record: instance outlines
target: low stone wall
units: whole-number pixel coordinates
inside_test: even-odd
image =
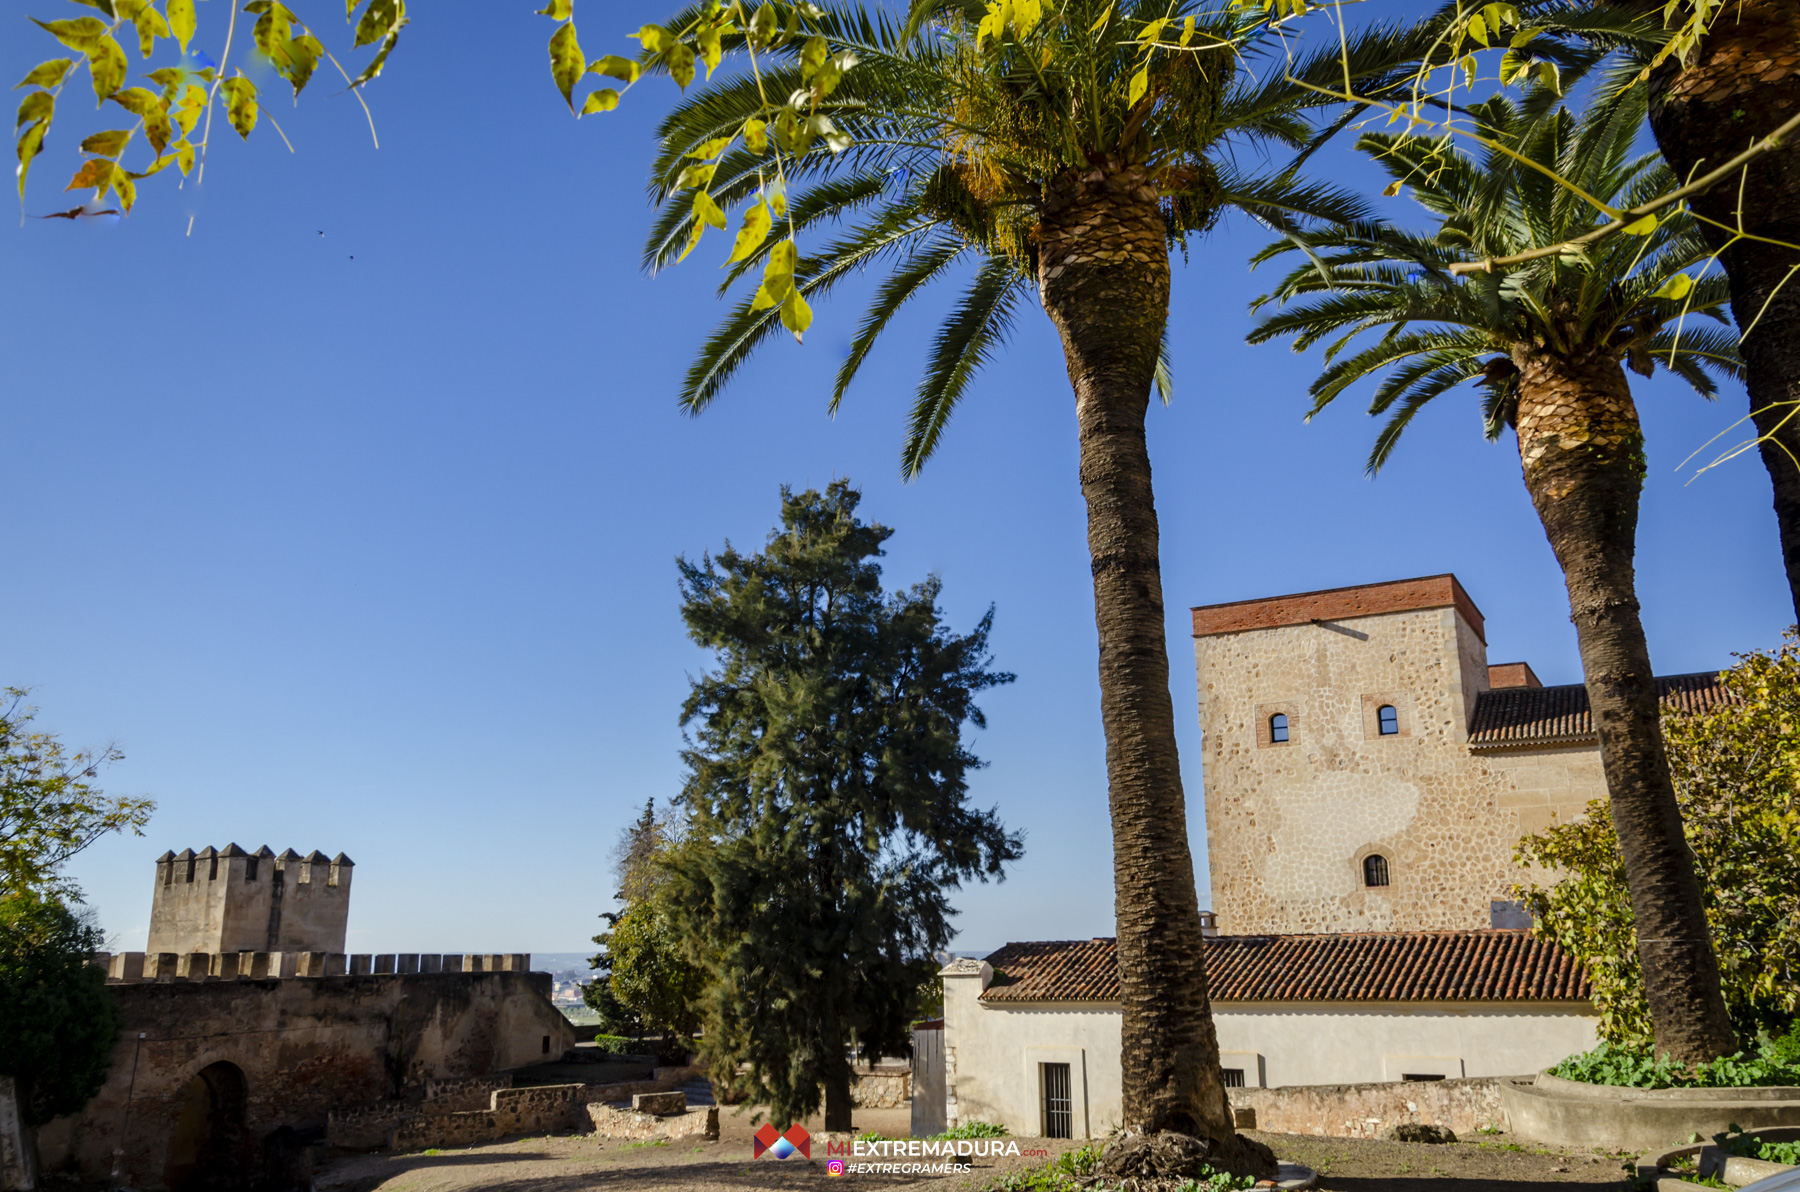
[[[486,1109],[491,1106],[491,1096],[494,1091],[513,1087],[512,1073],[458,1078],[428,1079],[424,1082],[423,1110],[428,1113],[443,1113]]]
[[[1616,1148],[1641,1152],[1677,1144],[1695,1134],[1704,1138],[1726,1130],[1800,1126],[1800,1088],[1771,1087],[1650,1090],[1589,1085],[1540,1073],[1535,1079],[1516,1078],[1504,1082],[1501,1090],[1512,1133],[1525,1139],[1557,1145]]]
[[[472,1146],[520,1134],[580,1132],[589,1128],[592,1120],[585,1111],[590,1105],[630,1101],[635,1094],[669,1091],[704,1074],[696,1067],[656,1068],[654,1080],[600,1085],[566,1084],[500,1088],[490,1092],[487,1108],[454,1112],[419,1112],[422,1107],[406,1106],[407,1112],[392,1119],[387,1144],[396,1151]]]
[[[851,1088],[852,1105],[865,1108],[897,1108],[907,1103],[911,1096],[911,1074],[909,1070],[884,1070],[859,1073]]]
[[[1422,1082],[1387,1082],[1363,1084],[1228,1090],[1233,1111],[1255,1110],[1257,1129],[1272,1132],[1333,1137],[1376,1138],[1401,1122],[1443,1126],[1463,1136],[1485,1126],[1504,1126],[1505,1119],[1500,1100],[1500,1077]]]
[[[331,1110],[327,1119],[326,1141],[329,1146],[357,1150],[374,1150],[386,1147],[394,1125],[399,1119],[418,1114],[419,1106],[404,1101],[389,1101]]]
[[[641,1139],[700,1137],[715,1141],[719,1136],[719,1110],[717,1106],[695,1107],[679,1115],[659,1116],[635,1111],[625,1106],[594,1103],[585,1108],[596,1135],[613,1139]]]

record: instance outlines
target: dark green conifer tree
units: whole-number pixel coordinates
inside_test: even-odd
[[[965,878],[994,879],[1023,852],[1021,838],[967,803],[966,774],[982,762],[962,742],[963,724],[986,725],[974,695],[1014,677],[987,669],[992,608],[969,635],[955,635],[940,623],[935,576],[903,592],[884,593],[878,560],[891,529],[855,518],[860,492],[839,480],[822,493],[783,490],[782,523],[760,554],[723,553],[680,563],[684,618],[693,640],[716,653],[717,668],[695,679],[682,713],[691,732],[682,802],[689,819],[682,844],[671,859],[670,906],[693,959],[708,969],[702,1046],[717,1080],[746,1066],[735,1092],[768,1104],[781,1127],[824,1106],[827,1130],[851,1128],[852,1051],[867,1059],[908,1054],[911,1011],[951,937],[949,893]]]

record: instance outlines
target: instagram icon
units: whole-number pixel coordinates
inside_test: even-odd
[[[846,1173],[845,1163],[840,1159],[832,1159],[827,1162],[826,1169],[826,1173],[828,1177],[843,1177]]]

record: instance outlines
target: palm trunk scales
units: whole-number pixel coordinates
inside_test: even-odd
[[[1114,856],[1118,964],[1121,988],[1124,1125],[1149,1132],[1174,1132],[1211,1140],[1213,1165],[1266,1176],[1274,1165],[1266,1150],[1235,1136],[1211,1016],[1170,691],[1158,533],[1144,421],[1168,309],[1170,274],[1166,233],[1155,188],[1143,169],[1101,159],[1086,171],[1068,170],[1046,189],[1039,232],[1039,283],[1042,302],[1060,334],[1075,395],[1080,441],[1080,481],[1088,513]]]
[[[1644,465],[1642,434],[1623,370],[1616,359],[1601,353],[1572,358],[1540,350],[1519,355],[1517,434],[1526,484],[1565,577],[1614,822],[1626,868],[1638,937],[1639,953],[1657,1050],[1683,1063],[1711,1059],[1736,1049],[1698,884],[1684,835],[1659,726],[1659,702],[1635,592],[1634,565],[1635,535]]]
[[[1738,241],[1723,252],[1738,327],[1754,426],[1761,437],[1760,454],[1771,477],[1784,566],[1797,618],[1800,614],[1800,271],[1800,252],[1782,246],[1800,244],[1800,135],[1790,135],[1785,144],[1690,201],[1696,214],[1759,239]],[[1716,13],[1710,30],[1684,66],[1672,61],[1652,76],[1651,123],[1660,147],[1679,178],[1686,179],[1713,171],[1800,112],[1800,0],[1734,0]],[[1731,237],[1729,230],[1702,224],[1713,246],[1722,247]]]

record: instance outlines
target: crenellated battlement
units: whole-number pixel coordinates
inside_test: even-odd
[[[332,858],[316,850],[305,857],[291,848],[278,855],[265,846],[250,854],[233,843],[222,849],[170,851],[157,858],[148,954],[326,953],[340,953],[346,939],[349,896],[355,862],[342,853]]]
[[[108,983],[125,983],[324,978],[341,976],[463,974],[530,971],[530,954],[351,954],[317,951],[265,951],[209,952],[200,951],[189,953],[160,952],[95,953],[92,963],[106,971]]]

